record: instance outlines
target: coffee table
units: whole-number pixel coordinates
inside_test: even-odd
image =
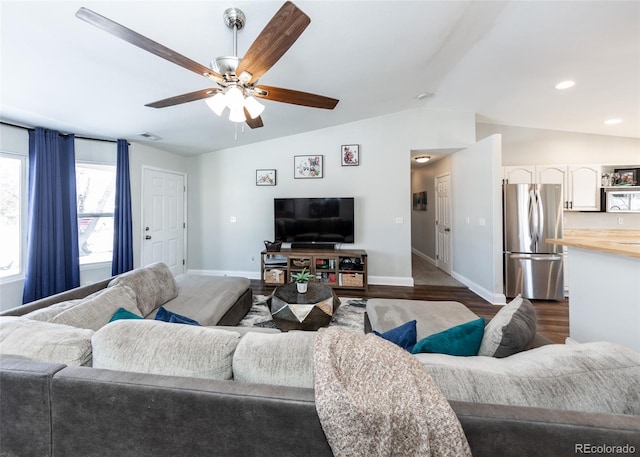
[[[306,293],[302,294],[298,293],[295,283],[290,283],[276,288],[268,299],[268,304],[275,324],[281,331],[298,330],[314,331],[328,325],[341,303],[331,286],[310,282]]]

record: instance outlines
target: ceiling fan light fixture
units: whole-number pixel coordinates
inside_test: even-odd
[[[265,106],[261,103],[253,96],[247,96],[244,101],[244,106],[247,110],[251,118],[254,119],[261,115],[265,108]]]
[[[220,116],[226,107],[226,101],[224,93],[218,92],[217,94],[204,100],[206,103],[213,112],[219,116]]]
[[[230,108],[229,120],[236,123],[245,122],[246,118],[244,112],[244,107],[241,105],[234,105],[234,106]]]
[[[425,163],[429,161],[431,157],[429,156],[420,156],[413,159],[418,163]]]

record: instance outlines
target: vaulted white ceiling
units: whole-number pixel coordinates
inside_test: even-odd
[[[215,57],[232,54],[232,33],[221,20],[226,7],[242,8],[248,20],[238,35],[238,50],[241,57],[282,3],[271,1],[20,1],[1,1],[1,55],[0,116],[3,121],[30,126],[41,126],[98,138],[125,138],[143,142],[138,133],[149,132],[163,138],[152,146],[184,154],[196,154],[270,139],[418,107],[475,112],[481,121],[530,127],[640,138],[640,1],[295,1],[312,22],[292,48],[259,81],[263,84],[305,91],[341,99],[333,111],[265,101],[264,127],[252,130],[230,122],[225,114],[219,118],[201,101],[160,109],[144,107],[146,103],[213,86],[210,81],[121,40],[76,18],[74,13],[83,5],[206,66]],[[574,79],[577,85],[565,91],[553,89],[557,81]],[[605,125],[603,121],[612,117],[624,119],[619,125]],[[420,101],[415,97],[420,93],[432,94]]]

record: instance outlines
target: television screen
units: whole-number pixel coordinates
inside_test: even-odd
[[[274,210],[275,240],[285,242],[341,243],[354,243],[354,198],[274,198]]]

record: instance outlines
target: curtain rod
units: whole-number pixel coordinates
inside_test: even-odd
[[[89,140],[94,141],[114,143],[118,143],[117,142],[116,140],[100,139],[81,136],[76,135],[75,138],[78,139]],[[14,124],[3,121],[0,121],[0,124],[5,125],[12,127],[19,128],[25,130],[31,131],[35,131],[35,128],[32,128]],[[60,133],[60,134],[64,136],[68,136],[68,134]],[[130,145],[129,141],[127,143]]]

